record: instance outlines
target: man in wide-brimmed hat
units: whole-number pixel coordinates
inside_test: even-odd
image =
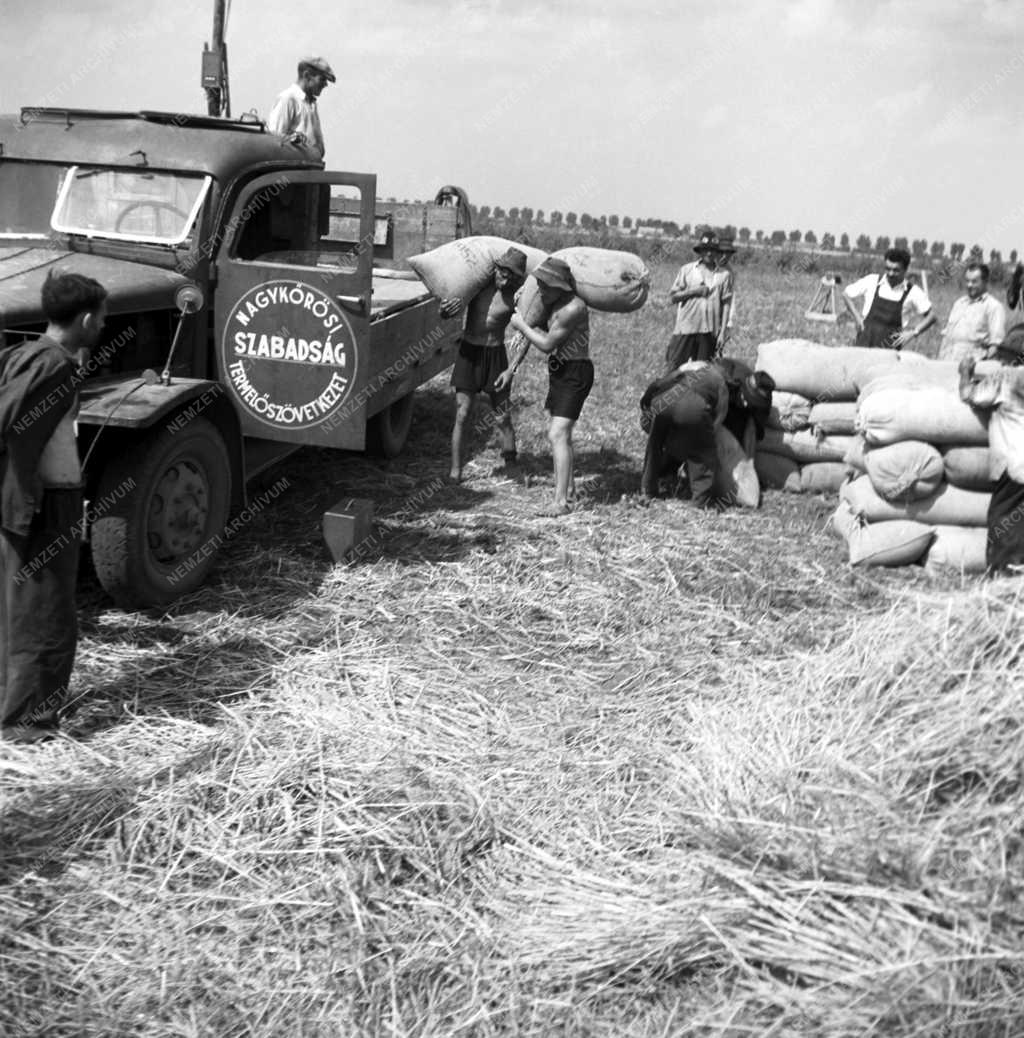
[[[715,234],[709,230],[702,233],[693,248],[698,258],[682,266],[669,292],[669,301],[678,305],[673,333],[666,351],[666,360],[669,370],[677,369],[681,364],[691,360],[711,360],[719,349],[722,329],[723,308],[731,302],[731,278],[721,278],[717,272],[718,240]]]
[[[544,308],[543,326],[532,327],[518,314],[513,314],[509,325],[524,336],[526,342],[498,383],[507,385],[531,345],[548,356],[549,388],[545,404],[550,416],[548,435],[552,450],[554,470],[554,503],[539,514],[552,517],[568,513],[575,497],[573,475],[574,455],[572,435],[583,405],[593,386],[594,368],[589,355],[589,310],[576,291],[576,283],[568,263],[556,257],[548,257],[533,271]]]
[[[511,419],[510,386],[496,387],[496,380],[509,366],[504,336],[515,306],[515,295],[526,278],[526,254],[512,246],[494,262],[492,280],[469,302],[464,330],[450,381],[455,391],[456,409],[451,441],[451,480],[461,482],[463,472],[463,443],[475,396],[481,392],[489,395],[494,423],[501,437],[503,462],[506,467],[514,465],[517,459],[515,434]],[[456,315],[465,305],[460,296],[442,300],[440,313],[446,318]]]
[[[317,100],[327,84],[336,82],[336,76],[327,61],[321,57],[309,57],[299,61],[297,81],[279,94],[267,119],[267,127],[270,132],[284,136],[291,143],[308,147],[317,151],[322,160],[325,152],[324,142],[317,105]]]

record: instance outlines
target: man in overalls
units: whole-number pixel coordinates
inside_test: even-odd
[[[910,263],[910,255],[905,249],[891,248],[885,254],[885,275],[868,275],[854,282],[846,288],[843,295],[844,303],[853,317],[858,330],[855,345],[872,348],[900,349],[922,334],[937,321],[931,303],[921,287],[909,281],[906,276]],[[904,327],[904,315],[912,312],[919,318],[915,328]],[[855,303],[858,298],[864,300],[859,310]]]

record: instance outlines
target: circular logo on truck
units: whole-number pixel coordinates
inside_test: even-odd
[[[232,395],[251,416],[276,429],[304,429],[318,425],[339,409],[349,395],[355,381],[356,345],[351,325],[335,301],[323,291],[300,281],[272,281],[256,286],[240,297],[227,318],[221,344],[221,361]]]

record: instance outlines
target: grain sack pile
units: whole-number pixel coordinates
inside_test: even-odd
[[[836,530],[847,542],[853,565],[899,565],[921,562],[932,571],[984,572],[985,566],[986,525],[991,486],[988,475],[988,434],[984,417],[960,400],[955,366],[943,362],[927,361],[912,368],[889,372],[867,383],[858,395],[855,436],[845,458],[851,477],[840,489],[841,502],[832,522]]]
[[[797,492],[836,492],[847,476],[844,458],[853,444],[859,391],[881,376],[928,364],[921,354],[850,347],[829,347],[801,339],[787,339],[760,344],[755,367],[770,374],[777,385],[764,439],[758,445],[754,463],[762,487]]]

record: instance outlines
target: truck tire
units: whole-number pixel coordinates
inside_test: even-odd
[[[219,430],[207,419],[197,418],[173,432],[164,425],[119,456],[111,459],[101,475],[92,508],[97,514],[91,525],[90,541],[94,568],[102,586],[122,608],[163,607],[202,585],[214,565],[230,512],[232,478],[229,454]]]
[[[415,391],[394,401],[370,419],[367,426],[366,447],[370,453],[388,458],[395,458],[400,454],[407,440],[413,417]]]

